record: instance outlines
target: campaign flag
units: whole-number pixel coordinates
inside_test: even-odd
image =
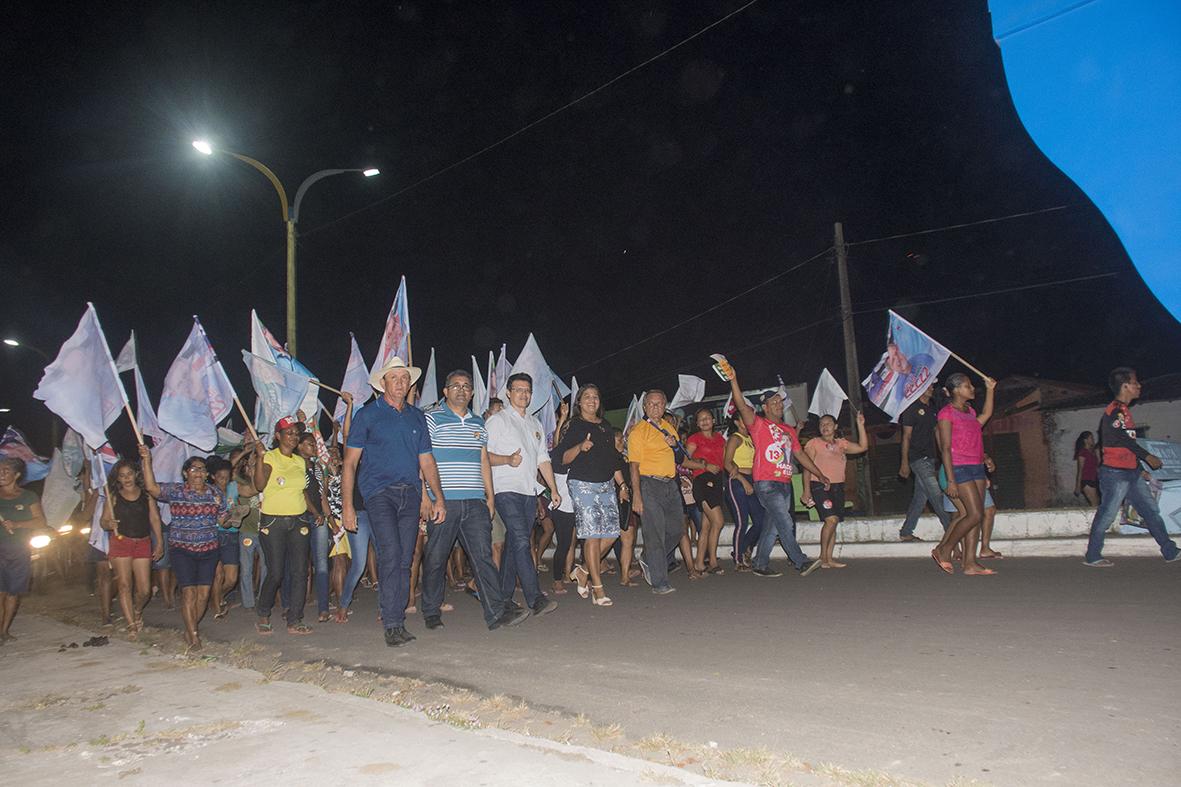
[[[471,355],[472,368],[473,398],[472,396],[471,408],[474,413],[481,416],[488,409],[489,403],[489,398],[488,388],[481,373],[476,357]]]
[[[9,425],[0,439],[0,457],[18,459],[22,460],[26,466],[26,470],[19,483],[23,485],[46,478],[50,471],[50,460],[36,454],[21,431]]]
[[[194,323],[189,335],[166,375],[158,413],[159,426],[166,432],[206,452],[213,450],[217,444],[217,424],[228,416],[233,406],[234,391],[199,321],[194,316]]]
[[[572,375],[570,386],[571,392],[570,396],[571,414],[573,417],[573,410],[575,402],[575,398],[580,387],[576,377]]]
[[[299,407],[309,418],[318,412],[318,402],[319,390],[318,386],[311,384],[310,380],[319,380],[316,376],[288,352],[285,346],[279,343],[258,317],[253,309],[251,315],[251,353],[276,365],[296,372],[309,378],[309,384]]]
[[[642,404],[640,398],[634,395],[629,405],[623,431],[625,435],[629,432],[631,428],[643,418]]]
[[[862,383],[870,401],[889,415],[893,421],[932,384],[950,356],[950,351],[913,325],[891,310],[889,316],[886,351],[870,374]]]
[[[508,361],[507,354],[507,344],[502,344],[495,369],[495,375],[494,379],[490,379],[489,386],[489,391],[491,396],[496,396],[504,400],[504,394],[507,384],[507,379],[513,372],[513,365]]]
[[[55,448],[43,486],[41,497],[43,512],[50,527],[55,530],[66,522],[81,500],[80,482],[76,474],[70,474],[61,450]]]
[[[811,400],[808,412],[820,416],[827,415],[835,418],[839,415],[843,402],[849,398],[827,368],[823,368]]]
[[[557,390],[560,399],[564,399],[571,395],[572,391],[558,375],[551,368],[549,371],[553,385]]]
[[[77,477],[81,472],[86,461],[88,453],[84,440],[80,434],[74,430],[68,428],[63,438],[61,448],[63,460],[67,473],[73,477]]]
[[[418,406],[424,410],[432,408],[439,400],[435,355],[435,351],[432,346],[427,367],[418,383],[419,391]]]
[[[544,407],[548,406],[550,398],[550,390],[553,385],[553,379],[548,366],[533,335],[530,333],[520,354],[512,366],[512,373],[527,373],[531,376],[533,396],[527,408],[528,413],[536,413]],[[505,375],[504,380],[500,381],[501,398],[507,402],[507,379],[509,375]]]
[[[120,373],[129,371],[137,365],[137,358],[135,332],[132,331],[128,340],[115,360],[116,369]]]
[[[485,380],[487,393],[489,400],[498,393],[498,383],[495,352],[490,349],[488,357],[488,367],[487,376]],[[484,409],[487,410],[487,404]]]
[[[545,403],[537,412],[537,418],[542,427],[542,432],[545,437],[547,449],[552,449],[557,426],[556,417],[556,409],[560,401],[557,390],[551,386],[550,394]]]
[[[308,385],[309,377],[292,370],[281,367],[243,349],[242,357],[251,377],[252,385],[258,398],[256,431],[262,434],[272,432],[277,421],[281,418],[295,415],[301,404]],[[318,410],[314,410],[311,417],[318,416]]]
[[[74,333],[62,346],[56,359],[48,366],[33,396],[45,402],[46,406],[80,434],[88,445],[97,446],[107,442],[105,431],[119,416],[120,411],[128,404],[127,394],[118,376],[114,362],[93,305],[89,303]]]
[[[678,388],[672,400],[668,405],[668,409],[676,409],[694,403],[700,402],[704,398],[705,380],[696,376],[678,374]]]
[[[362,406],[373,394],[373,389],[369,383],[369,372],[354,335],[350,332],[350,353],[341,387],[341,391],[346,391],[352,394],[354,406],[354,412]],[[343,424],[345,413],[347,408],[343,399],[338,399],[333,415],[333,420]]]
[[[164,433],[159,424],[157,415],[150,400],[142,374],[137,364],[133,369],[133,373],[136,391],[137,405],[137,420],[142,434],[160,438]]]
[[[118,457],[109,443],[105,443],[90,454],[90,487],[98,492],[98,500],[95,506],[90,525],[91,531],[88,538],[89,544],[105,554],[109,552],[109,533],[100,526],[108,496],[107,481],[110,471],[118,461]]]
[[[775,392],[782,398],[785,413],[790,411],[794,414],[794,403],[789,393],[785,383],[781,375],[777,375],[777,379],[778,385]]]
[[[402,276],[396,295],[387,319],[373,367],[373,371],[380,369],[392,357],[400,357],[407,365],[411,363],[410,348],[410,325],[408,307],[406,278]]]

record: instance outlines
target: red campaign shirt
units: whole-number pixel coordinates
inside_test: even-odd
[[[703,433],[698,432],[689,436],[686,441],[687,445],[693,447],[693,458],[704,460],[721,468],[724,460],[725,440],[721,435],[715,432],[711,438],[706,438]],[[702,469],[692,469],[693,478],[707,471]]]
[[[1102,454],[1102,465],[1120,469],[1137,469],[1140,461],[1149,453],[1136,442],[1136,431],[1135,424],[1128,406],[1115,399],[1106,408],[1099,427],[1099,438]]]
[[[792,453],[800,448],[796,429],[785,424],[772,422],[762,416],[756,416],[750,431],[755,449],[753,475],[754,481],[774,481],[790,483],[793,471],[791,461]]]

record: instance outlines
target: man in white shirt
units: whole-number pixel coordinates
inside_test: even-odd
[[[535,516],[539,471],[551,492],[553,504],[558,505],[561,499],[557,491],[542,426],[527,410],[532,398],[532,379],[528,374],[518,373],[509,377],[507,384],[509,406],[488,418],[486,425],[488,436],[488,451],[495,494],[495,508],[506,528],[505,546],[500,568],[501,589],[507,604],[512,604],[518,577],[528,607],[535,616],[547,614],[558,605],[541,591],[530,547],[530,538]]]

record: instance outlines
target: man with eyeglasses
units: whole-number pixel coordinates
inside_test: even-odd
[[[485,621],[490,630],[506,625],[516,625],[529,617],[531,611],[507,609],[500,586],[498,571],[492,559],[491,520],[495,507],[491,468],[487,451],[488,435],[483,419],[469,410],[473,388],[470,372],[456,369],[446,377],[443,405],[425,414],[445,501],[446,517],[442,522],[428,524],[427,540],[423,557],[422,608],[427,629],[437,629],[443,626],[441,611],[446,584],[446,568],[448,557],[457,539],[468,556],[474,572]],[[433,500],[436,490],[427,490]]]
[[[535,516],[539,471],[551,493],[553,506],[560,505],[561,498],[557,491],[543,429],[537,418],[527,411],[532,398],[532,377],[524,372],[510,375],[507,384],[509,406],[487,419],[488,443],[487,447],[495,493],[495,507],[506,527],[506,539],[500,570],[500,588],[508,607],[516,608],[513,598],[519,578],[527,606],[534,615],[545,615],[558,606],[541,591],[530,547],[530,538]]]

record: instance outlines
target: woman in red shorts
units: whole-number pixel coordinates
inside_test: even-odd
[[[162,558],[164,551],[161,522],[157,505],[144,490],[141,476],[135,464],[127,460],[120,460],[113,469],[102,525],[104,529],[110,531],[108,558],[114,571],[119,602],[130,638],[135,639],[142,628],[142,611],[151,595],[151,562]]]
[[[722,473],[726,443],[726,439],[715,431],[715,421],[711,411],[702,407],[695,415],[696,430],[686,441],[688,458],[684,466],[691,468],[693,476],[693,495],[703,514],[703,519],[694,568],[697,573],[724,574],[717,557],[717,545],[724,524],[723,507],[726,488]]]

